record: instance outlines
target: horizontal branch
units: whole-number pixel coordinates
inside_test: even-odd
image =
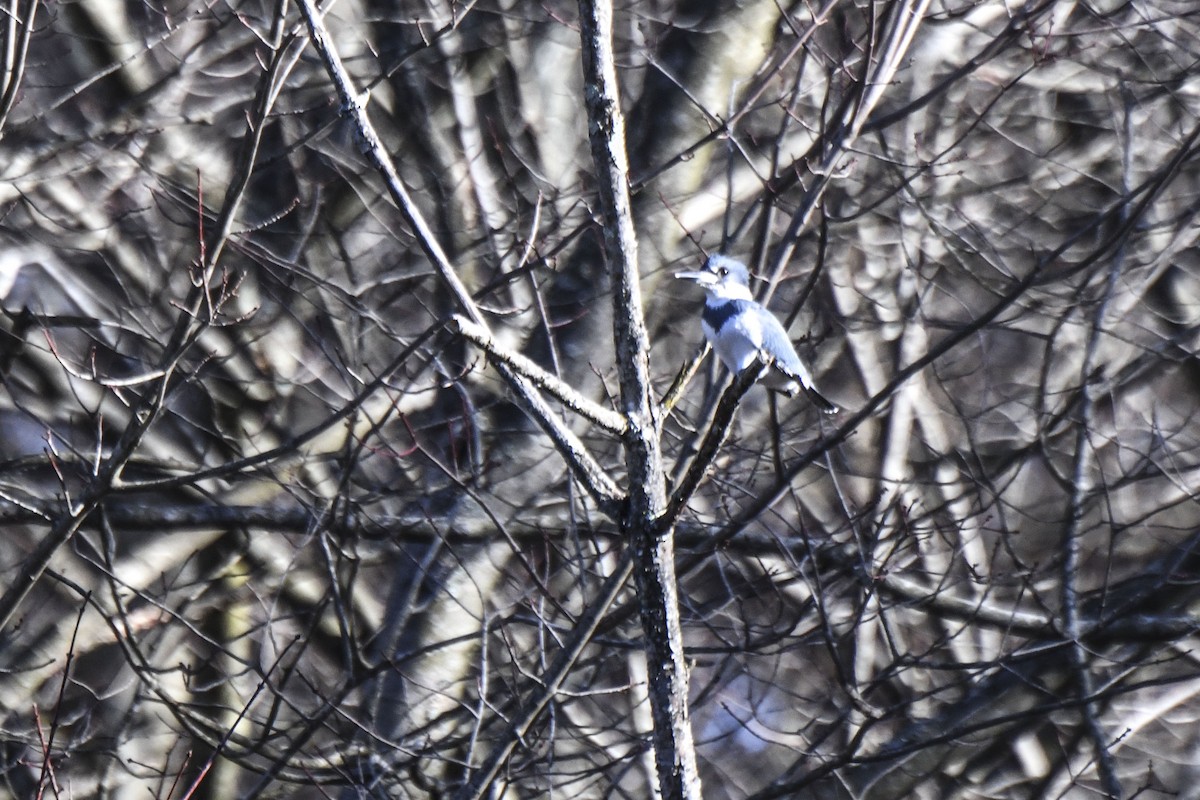
[[[166,535],[225,528],[252,529],[281,533],[312,533],[314,527],[373,540],[416,543],[470,544],[495,539],[495,522],[485,514],[471,514],[459,508],[452,526],[422,513],[395,515],[349,511],[317,520],[320,513],[299,503],[254,505],[149,504],[109,499],[101,505],[102,512],[82,522],[82,529],[98,527],[102,520],[117,531],[148,531]],[[971,621],[1033,640],[1057,643],[1063,641],[1056,617],[1047,611],[960,595],[894,571],[872,583],[876,590],[933,616]],[[1085,605],[1083,621],[1085,642],[1142,642],[1169,641],[1200,632],[1200,615],[1182,609],[1140,610],[1134,602],[1126,612],[1113,613],[1110,599],[1103,612]],[[569,533],[570,519],[514,519],[508,530],[515,542],[537,547]],[[41,502],[0,499],[0,526],[24,525],[34,527],[52,525],[57,509]],[[779,541],[775,536],[742,531],[736,538],[721,545],[722,552],[749,555],[778,553]],[[677,545],[693,552],[687,559],[703,558],[713,544],[710,525],[682,523],[676,529]],[[854,569],[853,556],[822,549],[820,562],[824,569]],[[1176,580],[1186,580],[1196,572],[1192,565],[1172,562],[1159,565],[1155,572],[1169,574]],[[590,535],[616,544],[623,536],[615,529],[596,528]],[[1159,597],[1152,573],[1142,577],[1149,582],[1146,597]]]

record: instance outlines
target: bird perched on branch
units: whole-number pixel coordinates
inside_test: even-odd
[[[735,374],[739,374],[757,360],[765,365],[760,380],[769,389],[793,396],[802,389],[818,409],[827,414],[836,413],[839,409],[817,391],[810,372],[798,356],[783,326],[773,314],[754,300],[749,288],[749,271],[745,265],[724,255],[714,254],[708,258],[701,270],[676,272],[675,278],[694,281],[705,289],[707,296],[702,318],[702,330],[723,364]]]

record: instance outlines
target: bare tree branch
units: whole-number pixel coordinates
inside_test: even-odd
[[[612,45],[613,13],[609,0],[580,0],[580,28],[589,137],[600,191],[605,252],[614,289],[614,335],[623,409],[629,421],[624,440],[630,492],[620,521],[634,551],[649,678],[658,784],[663,800],[701,797],[700,780],[688,710],[689,682],[679,614],[672,526],[658,525],[667,511],[664,469],[660,447],[661,425],[658,405],[653,396],[649,370],[649,342],[643,318],[637,248],[629,196],[629,171],[625,145],[625,130]]]
[[[363,151],[383,177],[387,190],[416,236],[419,244],[462,310],[473,323],[487,330],[483,317],[419,209],[412,201],[367,115],[365,100],[354,91],[352,81],[333,48],[319,11],[311,0],[299,0],[314,45],[322,56],[346,113],[351,117]],[[603,509],[612,514],[620,500],[618,490],[575,435],[559,421],[524,378],[500,362],[497,368],[520,397],[525,408],[545,431],[574,470],[577,476]]]
[[[534,385],[560,400],[568,408],[595,423],[611,433],[623,434],[628,424],[625,417],[602,407],[584,397],[560,379],[544,370],[532,361],[518,353],[508,351],[500,344],[481,326],[457,316],[452,322],[459,333],[487,352],[489,357],[506,365],[522,376],[532,381]]]
[[[1200,605],[1200,367],[1200,124],[1193,103],[1200,17],[1184,4],[777,2],[626,4],[481,2],[196,4],[7,2],[0,37],[0,605],[0,795],[263,797],[672,797],[709,796],[898,798],[1187,795],[1200,742]],[[817,380],[848,409],[834,424],[694,355],[701,349],[703,298],[668,276],[718,250],[748,262]]]

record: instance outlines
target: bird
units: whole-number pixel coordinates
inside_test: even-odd
[[[839,409],[816,389],[811,373],[799,357],[785,329],[776,316],[754,299],[749,288],[749,271],[743,263],[722,254],[709,256],[700,270],[675,272],[675,278],[693,281],[706,290],[706,301],[701,320],[704,333],[722,363],[737,376],[757,359],[767,366],[759,380],[769,389],[793,396],[802,390],[819,410],[827,414],[836,414]]]

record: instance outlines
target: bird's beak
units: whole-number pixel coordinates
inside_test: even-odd
[[[681,271],[674,274],[675,279],[691,280],[705,287],[710,286],[718,282],[718,278],[714,273],[706,271]]]

